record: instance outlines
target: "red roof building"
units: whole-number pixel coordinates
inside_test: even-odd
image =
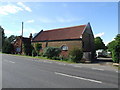
[[[63,50],[61,54],[62,55],[66,57],[71,50],[75,48],[79,48],[83,50],[85,54],[84,56],[88,55],[86,53],[92,54],[94,51],[94,37],[91,27],[90,23],[86,24],[88,25],[83,25],[68,27],[56,29],[48,30],[43,31],[43,30],[38,33],[32,40],[33,45],[34,44],[37,43],[41,43],[42,45],[42,49],[44,49],[46,47],[59,47]]]

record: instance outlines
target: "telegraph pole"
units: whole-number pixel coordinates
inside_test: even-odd
[[[22,53],[23,49],[22,51],[22,47],[23,35],[23,26],[24,28],[23,24],[24,24],[22,21],[22,30],[21,41],[21,55]]]

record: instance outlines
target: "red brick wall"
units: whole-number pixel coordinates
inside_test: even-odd
[[[64,56],[68,56],[69,53],[72,49],[77,48],[82,48],[82,41],[81,40],[77,41],[78,40],[74,41],[60,41],[48,42],[48,47],[60,47],[64,45],[68,46],[68,51],[62,51],[61,55]],[[43,50],[46,46],[46,42],[37,42],[42,44],[42,48]],[[35,45],[34,41],[33,44]]]

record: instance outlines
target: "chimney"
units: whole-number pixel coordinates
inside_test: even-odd
[[[29,37],[32,41],[32,34],[31,32]]]

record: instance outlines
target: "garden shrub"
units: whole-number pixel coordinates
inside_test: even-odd
[[[83,54],[82,50],[78,48],[74,48],[70,53],[70,58],[72,62],[76,62],[76,63],[80,62],[81,58],[82,60]]]
[[[47,56],[45,57],[52,59],[53,57],[56,58],[54,57],[59,57],[60,52],[61,54],[61,49],[60,48],[52,47],[48,47],[44,49],[43,56]]]
[[[112,58],[113,62],[118,63],[120,62],[120,52],[117,50],[120,49],[120,48],[115,47],[114,51],[113,49],[112,52]]]

